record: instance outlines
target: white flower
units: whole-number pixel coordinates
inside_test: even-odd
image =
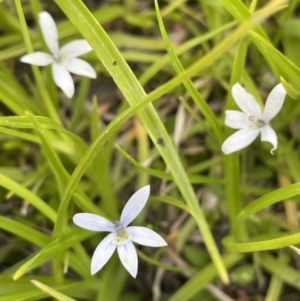
[[[138,259],[136,250],[132,242],[147,246],[156,247],[166,246],[167,244],[163,238],[155,232],[145,227],[132,226],[128,227],[128,225],[132,222],[145,206],[150,192],[150,186],[148,185],[135,192],[126,204],[121,214],[120,220],[113,223],[105,218],[94,214],[84,213],[75,214],[72,221],[77,225],[88,230],[102,232],[111,232],[100,243],[97,247],[93,255],[91,265],[91,273],[92,275],[99,271],[108,261],[116,249],[117,249],[119,257],[123,265],[131,275],[135,278],[137,273],[138,265]]]
[[[239,130],[227,138],[222,145],[222,151],[227,154],[237,151],[247,146],[253,142],[257,136],[261,133],[261,141],[269,141],[273,146],[271,153],[277,148],[277,137],[275,131],[269,126],[269,122],[280,110],[284,102],[286,92],[282,84],[276,85],[270,93],[266,102],[264,111],[262,112],[261,108],[252,95],[246,92],[244,88],[237,82],[232,88],[232,95],[236,103],[243,112],[238,111],[228,110],[225,111],[226,118],[225,119],[225,124],[230,127]]]
[[[75,74],[86,76],[92,78],[96,78],[96,73],[92,66],[85,61],[77,57],[93,50],[86,40],[76,40],[66,44],[60,50],[58,43],[58,35],[56,25],[51,15],[47,12],[44,11],[39,13],[39,22],[45,42],[52,54],[41,52],[36,52],[22,56],[20,60],[21,62],[39,66],[44,66],[52,64],[52,73],[54,81],[59,88],[63,91],[68,98],[72,98],[74,94],[74,83],[70,73],[71,72]]]

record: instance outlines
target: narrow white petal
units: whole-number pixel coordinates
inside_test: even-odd
[[[253,142],[258,135],[260,130],[256,128],[254,129],[245,128],[238,131],[233,134],[226,139],[222,145],[222,150],[226,155],[244,148]]]
[[[286,95],[286,91],[281,83],[277,85],[276,85],[270,93],[268,97],[266,102],[265,107],[263,114],[263,119],[267,122],[268,122],[275,116],[276,116],[282,107]]]
[[[85,229],[93,231],[106,232],[115,232],[115,228],[114,224],[105,218],[98,215],[93,214],[89,213],[78,213],[73,216],[73,222],[78,226]]]
[[[91,65],[85,61],[81,59],[77,58],[70,58],[66,63],[66,65],[65,65],[69,72],[80,75],[85,76],[92,78],[96,78],[97,76],[95,71]]]
[[[247,92],[246,91],[239,83],[237,83],[233,85],[232,90],[232,95],[236,103],[242,111],[248,115],[249,116],[254,116],[258,118],[260,118],[262,113],[259,105],[252,95]]]
[[[141,245],[153,247],[158,247],[167,246],[167,244],[165,240],[158,234],[152,230],[145,227],[131,226],[132,227],[127,227],[126,230],[130,235],[130,237],[131,241],[135,242]]]
[[[52,54],[59,54],[58,35],[56,25],[52,17],[48,12],[44,11],[39,13],[39,21],[42,32],[45,42]]]
[[[136,278],[138,267],[138,259],[135,247],[131,241],[128,241],[128,242],[124,244],[118,245],[117,249],[120,260],[125,268],[131,275],[132,277]]]
[[[121,225],[125,228],[126,227],[130,224],[141,211],[144,207],[148,199],[150,192],[150,185],[148,185],[143,187],[133,194],[129,200],[126,204],[122,212],[120,220]]]
[[[105,237],[100,243],[95,250],[95,251],[92,257],[91,266],[91,274],[93,275],[99,271],[107,262],[110,259],[116,248],[116,244],[112,243],[115,237],[115,233],[111,233]]]
[[[42,52],[33,52],[35,53],[28,54],[21,57],[20,60],[21,62],[26,63],[33,65],[40,66],[45,66],[50,64],[54,62],[52,55]]]
[[[91,51],[92,49],[92,48],[88,42],[86,40],[82,39],[80,40],[76,40],[66,44],[60,49],[60,53],[64,54],[65,55],[69,58],[72,58],[80,56]]]
[[[60,65],[56,63],[52,63],[52,73],[54,81],[59,88],[63,91],[68,98],[72,98],[73,97],[75,88],[74,87],[74,83],[72,78],[69,72],[64,65]]]
[[[233,110],[226,110],[225,113],[225,124],[229,127],[236,129],[241,129],[247,127],[248,127],[251,122],[249,119],[248,115],[242,112]]]
[[[277,141],[277,136],[275,132],[270,126],[266,125],[261,128],[260,127],[261,137],[261,141],[265,141],[269,142],[273,145],[273,149],[271,150],[271,154],[273,154],[273,151],[277,149],[278,139]]]

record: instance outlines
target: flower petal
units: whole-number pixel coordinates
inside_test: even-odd
[[[40,66],[45,66],[50,64],[54,62],[52,55],[42,52],[35,52],[33,53],[32,53],[22,56],[20,59],[21,62],[26,63],[33,65]]]
[[[267,122],[268,122],[275,116],[276,116],[282,107],[286,95],[286,91],[281,83],[277,85],[276,85],[270,93],[268,97],[266,102],[265,107],[263,114],[263,119]]]
[[[66,69],[64,65],[60,65],[56,63],[52,63],[52,73],[54,81],[59,88],[63,91],[68,98],[72,98],[75,89],[73,80],[68,70]]]
[[[124,244],[118,245],[117,249],[119,257],[121,262],[125,268],[131,275],[132,277],[136,278],[138,267],[138,260],[136,250],[132,242],[128,240],[128,242]]]
[[[152,230],[145,227],[131,226],[132,227],[127,227],[126,230],[130,235],[130,240],[137,243],[141,245],[153,247],[158,247],[167,246],[167,244],[165,240],[158,234]]]
[[[232,95],[236,103],[242,111],[248,115],[249,116],[254,116],[258,118],[260,118],[262,113],[259,105],[252,95],[247,92],[246,91],[239,83],[237,83],[233,85],[232,90]]]
[[[89,213],[78,213],[73,216],[73,222],[78,226],[85,229],[93,231],[106,232],[115,232],[115,228],[114,224],[105,218],[98,215],[93,214]]]
[[[39,22],[42,32],[45,42],[52,54],[59,54],[58,35],[56,25],[52,17],[48,12],[44,11],[39,13]]]
[[[88,42],[86,40],[82,39],[80,40],[76,40],[66,44],[60,49],[60,53],[65,55],[69,58],[72,58],[80,56],[91,51],[92,49],[92,48]]]
[[[222,150],[226,155],[239,150],[242,149],[252,143],[258,135],[259,134],[259,130],[258,128],[252,129],[246,128],[238,131],[233,134],[226,139],[222,145]]]
[[[107,262],[110,259],[116,248],[116,244],[112,242],[115,238],[115,233],[111,233],[105,237],[96,248],[92,257],[91,266],[91,274],[93,275],[99,271]]]
[[[92,78],[96,78],[97,76],[95,71],[91,65],[85,61],[81,59],[77,58],[70,58],[66,63],[66,65],[65,65],[69,72],[80,75],[85,76]]]
[[[271,150],[271,154],[273,154],[273,151],[277,149],[278,139],[277,141],[277,136],[275,132],[270,126],[266,125],[261,128],[260,127],[261,137],[261,141],[265,141],[269,142],[273,145],[273,149]]]
[[[124,228],[134,220],[135,218],[141,211],[144,207],[148,199],[150,192],[150,185],[148,185],[143,187],[133,194],[129,200],[126,204],[121,214],[120,222],[121,224]]]
[[[248,127],[251,122],[249,119],[248,115],[242,112],[233,110],[226,110],[225,113],[225,124],[229,127],[236,129],[241,129],[247,127]]]

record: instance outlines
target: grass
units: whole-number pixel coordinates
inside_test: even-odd
[[[287,300],[298,295],[299,286],[298,275],[299,257],[287,246],[300,244],[298,213],[300,176],[299,153],[299,117],[300,75],[298,50],[300,45],[300,24],[295,17],[299,4],[292,0],[255,1],[225,0],[214,1],[160,0],[89,1],[71,0],[49,2],[38,0],[22,1],[16,0],[0,5],[0,98],[1,102],[0,133],[2,155],[0,166],[0,269],[0,301],[56,299],[61,300],[231,300]],[[132,279],[115,255],[102,270],[92,277],[89,272],[92,253],[104,235],[80,229],[72,223],[72,216],[78,212],[96,213],[114,221],[133,192],[146,184],[151,184],[151,196],[145,209],[134,223],[152,228],[167,240],[169,247],[157,249],[138,247],[139,269],[137,279]],[[221,144],[233,132],[224,125],[224,109],[237,109],[229,89],[238,81],[263,105],[269,92],[280,80],[288,93],[282,110],[271,123],[279,138],[279,145],[273,156],[269,153],[270,145],[258,139],[244,150],[228,155],[221,154]],[[97,70],[97,80],[74,75],[77,89],[71,101],[55,86],[49,67],[38,68],[20,63],[19,56],[32,51],[47,51],[38,24],[38,12],[47,10],[57,22],[60,45],[84,37],[94,50],[83,57]]]

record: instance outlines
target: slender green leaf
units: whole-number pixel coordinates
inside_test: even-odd
[[[253,201],[245,207],[244,208],[239,214],[236,219],[234,225],[234,227],[239,227],[240,223],[242,222],[248,217],[258,211],[271,205],[294,196],[300,194],[300,183],[294,183],[296,184],[289,185],[272,191]]]
[[[256,238],[255,237],[249,242],[236,242],[232,236],[228,236],[224,238],[222,242],[228,251],[237,252],[254,252],[259,251],[279,249],[291,245],[300,243],[300,234],[298,233],[287,234],[285,231],[281,233],[272,233],[272,235],[263,235],[266,236],[271,236],[276,238],[264,239],[260,236]]]
[[[260,259],[260,263],[265,270],[281,279],[284,283],[289,285],[297,289],[298,291],[300,288],[300,278],[299,271],[289,266],[279,258],[278,259],[269,253],[262,253]]]
[[[132,164],[137,168],[142,171],[146,173],[162,179],[165,179],[173,181],[173,179],[172,174],[161,171],[145,167],[140,164],[136,161],[120,147],[121,146],[116,145],[117,150]],[[204,176],[193,174],[188,174],[188,177],[190,181],[190,183],[196,184],[209,183],[224,183],[223,179],[206,176]]]
[[[154,201],[160,201],[171,205],[181,209],[187,212],[191,215],[193,215],[193,211],[184,203],[173,197],[169,196],[159,196],[155,197],[151,197],[151,200]]]
[[[0,216],[0,227],[4,230],[14,234],[41,247],[42,247],[49,243],[51,239],[51,238],[44,234],[22,223],[13,220],[3,216]]]
[[[44,284],[36,280],[31,280],[32,283],[37,287],[48,294],[49,295],[54,297],[58,300],[63,301],[76,301],[76,300],[65,295]]]
[[[16,182],[11,179],[0,173],[0,186],[4,187],[10,191],[14,192],[17,196],[18,195],[28,202],[34,207],[38,209],[42,214],[49,218],[52,222],[56,222],[57,215],[55,211],[45,202],[36,195],[22,185]]]
[[[31,259],[26,262],[14,273],[13,278],[15,280],[19,278],[23,275],[29,270],[52,258],[54,256],[67,249],[77,243],[93,235],[94,233],[86,231],[80,229],[76,229],[71,231],[66,234],[56,238],[39,252]]]
[[[277,67],[279,71],[277,74],[278,77],[283,75],[283,77],[292,80],[297,86],[300,80],[300,69],[294,65],[291,61],[273,46],[272,47],[271,43],[266,40],[262,37],[256,33],[252,31],[250,31],[251,38],[252,37],[256,42],[257,47],[261,51],[264,56],[270,58]]]
[[[223,140],[223,134],[221,130],[220,126],[214,113],[195,87],[193,83],[190,79],[186,79],[183,83],[186,89],[187,90],[197,106],[198,106],[199,110],[204,116],[209,123],[211,127],[215,137],[218,141],[220,145]],[[184,72],[184,69],[181,63],[173,49],[164,26],[163,21],[161,17],[160,12],[158,5],[157,0],[155,0],[155,5],[158,22],[161,33],[165,43],[166,44],[166,48],[170,57],[173,67],[178,75]]]
[[[216,269],[211,263],[203,268],[197,273],[193,276],[182,286],[169,298],[169,301],[184,301],[189,300],[197,293],[205,287],[205,285],[212,281],[217,275]],[[244,258],[240,254],[232,253],[230,254],[226,254],[222,257],[226,267],[229,268],[236,264]]]

